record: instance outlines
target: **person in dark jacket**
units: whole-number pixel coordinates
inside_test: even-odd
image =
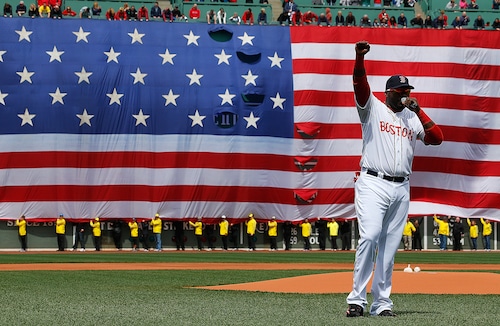
[[[283,239],[284,237],[285,250],[290,250],[291,248],[291,239],[292,229],[293,227],[290,221],[286,221],[283,225]]]
[[[455,217],[455,219],[453,225],[453,229],[452,233],[453,239],[453,249],[454,251],[458,251],[462,250],[462,246],[461,241],[464,234],[464,227],[460,218],[461,217]]]
[[[323,219],[319,218],[315,223],[315,226],[317,230],[318,234],[319,249],[321,250],[325,250],[326,248],[327,228],[327,221]]]
[[[340,227],[340,231],[342,246],[342,250],[350,250],[351,248],[350,241],[351,243],[351,229],[350,222],[348,221],[342,221]]]
[[[116,249],[121,250],[122,250],[122,238],[121,240],[122,232],[122,221],[120,220],[113,220],[111,223],[112,232],[112,236]]]
[[[183,221],[179,220],[177,220],[173,222],[174,231],[174,235],[176,246],[176,250],[185,250],[184,234]]]
[[[75,236],[74,243],[72,249],[73,251],[77,250],[78,246],[79,243],[81,247],[80,251],[85,251],[85,223],[76,223],[75,226]]]

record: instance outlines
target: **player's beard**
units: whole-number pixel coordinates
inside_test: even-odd
[[[394,112],[401,112],[406,107],[402,104],[401,99],[401,97],[400,96],[396,96],[392,95],[394,96],[387,96],[386,99],[386,105]]]
[[[405,106],[401,103],[401,99],[387,98],[387,99],[385,102],[390,109],[395,112],[400,112],[404,110]]]

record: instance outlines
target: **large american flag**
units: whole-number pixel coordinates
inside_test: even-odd
[[[372,89],[381,98],[387,76],[397,73],[405,73],[416,88],[414,92],[427,112],[445,131],[445,143],[439,147],[418,147],[412,179],[412,214],[444,214],[500,218],[499,201],[499,54],[495,33],[462,31],[383,30],[309,27],[295,28],[221,25],[91,21],[87,20],[3,19],[0,63],[0,219],[15,218],[22,214],[31,219],[51,219],[61,212],[68,218],[146,218],[158,213],[165,218],[219,217],[244,218],[251,212],[258,218],[276,217],[281,220],[326,217],[354,218],[353,180],[358,170],[361,148],[359,119],[354,108],[351,77],[355,42],[362,38],[371,42],[372,50],[367,57],[367,68]]]

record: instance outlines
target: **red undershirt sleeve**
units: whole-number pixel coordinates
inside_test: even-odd
[[[364,56],[356,55],[355,64],[353,74],[353,79],[354,91],[357,103],[364,108],[369,98],[370,94],[370,88],[368,82],[364,65]]]
[[[417,115],[421,122],[424,128],[425,133],[424,140],[425,144],[437,145],[441,144],[444,138],[441,128],[433,122],[421,108],[417,114]]]

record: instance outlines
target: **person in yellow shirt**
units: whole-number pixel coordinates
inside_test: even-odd
[[[434,215],[434,221],[437,223],[438,227],[438,234],[440,242],[440,250],[444,251],[447,250],[447,241],[449,234],[449,228],[448,217],[443,217],[443,220],[437,218],[437,215]]]
[[[403,236],[404,250],[407,251],[411,251],[412,249],[412,240],[413,234],[416,230],[415,226],[413,224],[410,220],[409,218],[408,218],[403,231]]]
[[[248,251],[255,251],[256,247],[255,240],[255,235],[257,223],[252,212],[248,215],[248,219],[245,223],[247,227]]]
[[[197,240],[197,244],[198,248],[199,251],[203,250],[203,240],[202,242],[203,228],[202,217],[198,217],[196,222],[189,221],[189,223],[194,229],[194,233]]]
[[[329,234],[331,242],[331,248],[334,252],[335,251],[338,249],[337,242],[339,228],[339,224],[336,222],[334,218],[333,218],[327,223],[327,227],[329,230]]]
[[[467,217],[467,222],[469,226],[469,233],[472,243],[472,250],[475,251],[477,250],[477,239],[479,234],[479,230],[478,226],[474,220],[470,221],[469,217],[468,219]]]
[[[270,221],[268,221],[268,234],[270,241],[270,250],[273,251],[277,250],[277,232],[278,224],[275,216],[272,216]]]
[[[20,251],[24,253],[27,249],[27,223],[25,217],[25,215],[21,215],[19,219],[16,220],[15,225],[18,226],[18,233],[21,244],[21,248]]]
[[[39,17],[43,18],[44,17],[50,18],[51,12],[51,7],[47,4],[49,3],[45,2],[40,5],[38,9],[39,11]]]
[[[223,250],[228,250],[228,241],[229,227],[229,223],[227,220],[225,215],[223,215],[221,216],[221,220],[219,223],[219,234],[221,238],[223,246]]]
[[[130,228],[130,233],[132,248],[133,251],[137,251],[139,246],[139,228],[138,223],[137,223],[135,218],[133,218],[132,221],[128,222],[129,230]]]
[[[63,214],[59,214],[59,216],[56,221],[55,228],[57,240],[58,247],[58,251],[64,251],[65,249],[65,230],[66,222],[64,218]]]
[[[99,219],[99,217],[97,217],[93,220],[90,220],[90,225],[92,229],[93,239],[96,252],[101,250],[101,227]]]
[[[490,240],[492,232],[492,226],[489,220],[490,219],[486,219],[480,218],[483,228],[482,233],[484,241],[484,247],[486,251],[490,251],[491,249],[490,244]]]
[[[162,229],[162,222],[160,218],[160,215],[157,213],[150,223],[155,239],[156,246],[155,251],[161,251],[162,249],[161,233]]]
[[[312,230],[311,224],[309,222],[307,218],[303,221],[305,222],[300,223],[299,226],[301,229],[301,231],[304,243],[304,249],[305,251],[309,251],[310,249],[310,238]]]

